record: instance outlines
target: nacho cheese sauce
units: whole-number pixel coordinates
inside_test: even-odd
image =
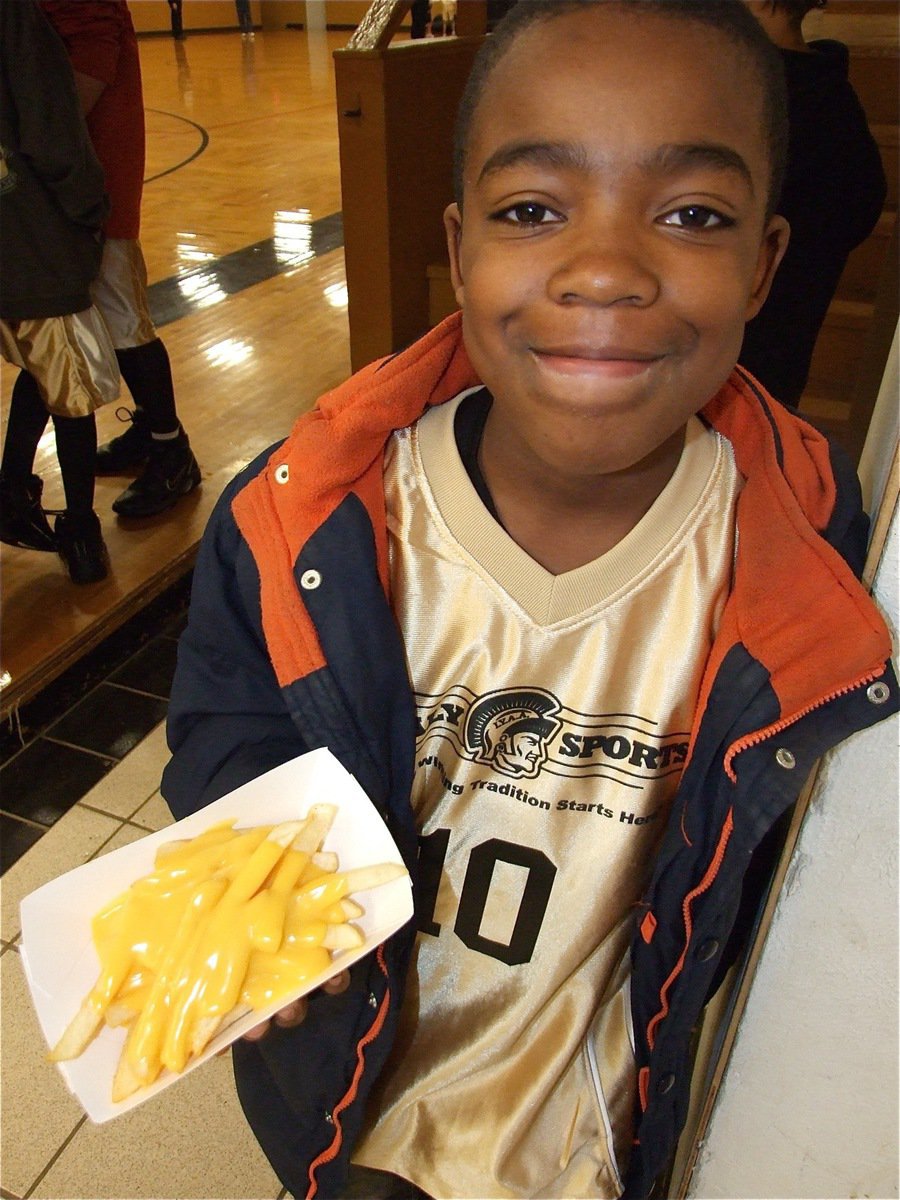
[[[144,1083],[151,1082],[163,1067],[180,1073],[192,1053],[198,1053],[222,1018],[241,1005],[257,1011],[295,992],[330,966],[332,954],[323,946],[329,926],[348,920],[340,903],[347,893],[346,879],[317,867],[310,855],[267,839],[274,825],[236,831],[231,820],[214,826],[195,838],[160,847],[153,869],[94,916],[91,935],[102,967],[88,1002],[99,1011],[121,1004],[120,1022],[132,1024],[125,1051],[131,1067]]]

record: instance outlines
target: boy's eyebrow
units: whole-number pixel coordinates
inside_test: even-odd
[[[641,168],[651,173],[664,175],[706,166],[716,169],[734,171],[742,177],[752,193],[754,189],[752,173],[744,158],[735,150],[724,144],[708,142],[693,143],[667,143],[657,147],[640,161]],[[573,170],[585,172],[591,169],[586,148],[578,143],[521,141],[506,143],[493,152],[482,166],[477,182],[481,182],[490,175],[511,167],[527,164],[554,169]]]
[[[702,143],[675,143],[662,145],[650,156],[646,163],[649,168],[667,174],[698,167],[708,166],[717,169],[731,170],[742,176],[752,194],[754,190],[752,173],[745,159],[735,150],[725,144],[701,142]]]
[[[588,159],[584,147],[576,143],[519,141],[502,145],[488,157],[479,174],[477,182],[482,182],[487,176],[513,166],[524,164],[560,169],[572,169],[584,171],[588,169]]]

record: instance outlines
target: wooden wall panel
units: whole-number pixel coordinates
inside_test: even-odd
[[[857,17],[864,16],[886,16],[896,19],[897,11],[897,5],[896,0],[831,0],[828,4],[828,13],[836,15]]]
[[[196,29],[238,28],[238,21],[233,0],[183,0],[183,22],[186,32]],[[169,32],[171,28],[170,12],[167,0],[129,0],[129,7],[137,34],[148,33]],[[260,0],[251,0],[251,10],[255,23],[261,23]],[[305,3],[300,6],[305,10]]]
[[[386,352],[393,340],[390,268],[390,216],[389,189],[385,163],[384,65],[382,53],[337,51],[334,57],[340,152],[342,203],[348,289],[354,296],[348,307],[352,365],[354,369]]]
[[[306,0],[260,0],[261,18],[264,29],[283,29],[290,25],[306,27],[307,21]]]
[[[363,18],[369,7],[368,0],[325,0],[325,13],[326,25],[330,28],[355,28]]]
[[[428,267],[446,260],[442,215],[452,196],[452,137],[455,108],[481,37],[399,42],[379,51],[336,50],[335,62],[352,363],[355,368],[409,343],[429,328]]]

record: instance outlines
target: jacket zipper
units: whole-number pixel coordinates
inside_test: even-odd
[[[694,900],[708,890],[717,874],[733,829],[732,811],[729,809],[715,854],[700,884],[685,897],[682,908],[686,938],[684,947],[675,966],[660,990],[661,1008],[647,1026],[647,1043],[652,1052],[656,1028],[669,1012],[668,990],[683,968],[693,930],[691,908]],[[885,668],[883,664],[879,670],[869,672],[852,683],[838,689],[795,714],[735,742],[727,753],[724,768],[730,780],[736,784],[737,777],[731,766],[732,759],[744,749],[758,745],[781,732],[813,711],[876,680],[884,674]],[[639,1071],[639,1084],[641,1107],[646,1111],[648,1099],[649,1066]]]
[[[700,883],[685,898],[682,905],[685,939],[684,947],[674,967],[660,989],[659,996],[661,1007],[647,1025],[646,1036],[647,1045],[651,1053],[654,1047],[656,1027],[669,1013],[668,991],[682,970],[693,933],[691,910],[694,900],[709,889],[718,872],[733,830],[733,810],[729,809],[725,819],[715,853]],[[638,1084],[640,1107],[642,1112],[647,1110],[649,1103],[649,1084],[650,1066],[643,1066],[638,1073]]]
[[[309,1164],[308,1175],[310,1186],[305,1200],[313,1200],[318,1190],[318,1181],[315,1176],[318,1168],[332,1161],[339,1154],[343,1138],[343,1131],[339,1115],[356,1097],[359,1085],[365,1065],[365,1049],[380,1033],[387,1015],[391,1000],[391,989],[387,988],[374,1022],[357,1045],[357,1065],[349,1089],[332,1111],[331,1117],[335,1128],[334,1136],[329,1146],[323,1151]],[[376,952],[377,962],[383,974],[387,977],[388,973],[384,958],[384,944]]]
[[[654,1043],[656,1027],[669,1011],[668,998],[668,990],[682,969],[693,932],[691,909],[694,901],[708,890],[717,875],[733,830],[733,813],[730,808],[725,819],[715,853],[700,883],[684,899],[682,909],[685,932],[685,944],[676,964],[660,991],[661,1008],[647,1026],[647,1044],[652,1051]]]
[[[884,663],[878,671],[871,671],[849,684],[823,697],[796,713],[752,734],[746,735],[737,741],[729,748],[724,761],[724,770],[732,783],[737,783],[737,777],[732,765],[733,759],[744,750],[757,745],[780,733],[815,710],[876,680],[885,673]]]

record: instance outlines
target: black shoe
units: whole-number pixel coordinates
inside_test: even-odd
[[[151,435],[146,419],[140,410],[131,411],[123,407],[117,414],[124,413],[131,424],[125,432],[98,448],[96,456],[95,473],[99,476],[128,474],[136,472],[146,464],[149,458],[151,445]]]
[[[41,506],[42,480],[33,474],[27,484],[14,482],[0,475],[0,541],[10,545],[42,551],[53,551],[57,549],[56,540]]]
[[[144,471],[113,503],[112,509],[121,516],[144,517],[156,515],[165,511],[177,503],[178,499],[194,490],[201,482],[200,470],[183,429],[177,438],[169,440],[152,440],[149,460]]]
[[[87,584],[102,581],[109,574],[109,556],[104,542],[98,517],[94,512],[82,515],[64,512],[57,518],[55,526],[58,552],[73,582],[77,584]]]

